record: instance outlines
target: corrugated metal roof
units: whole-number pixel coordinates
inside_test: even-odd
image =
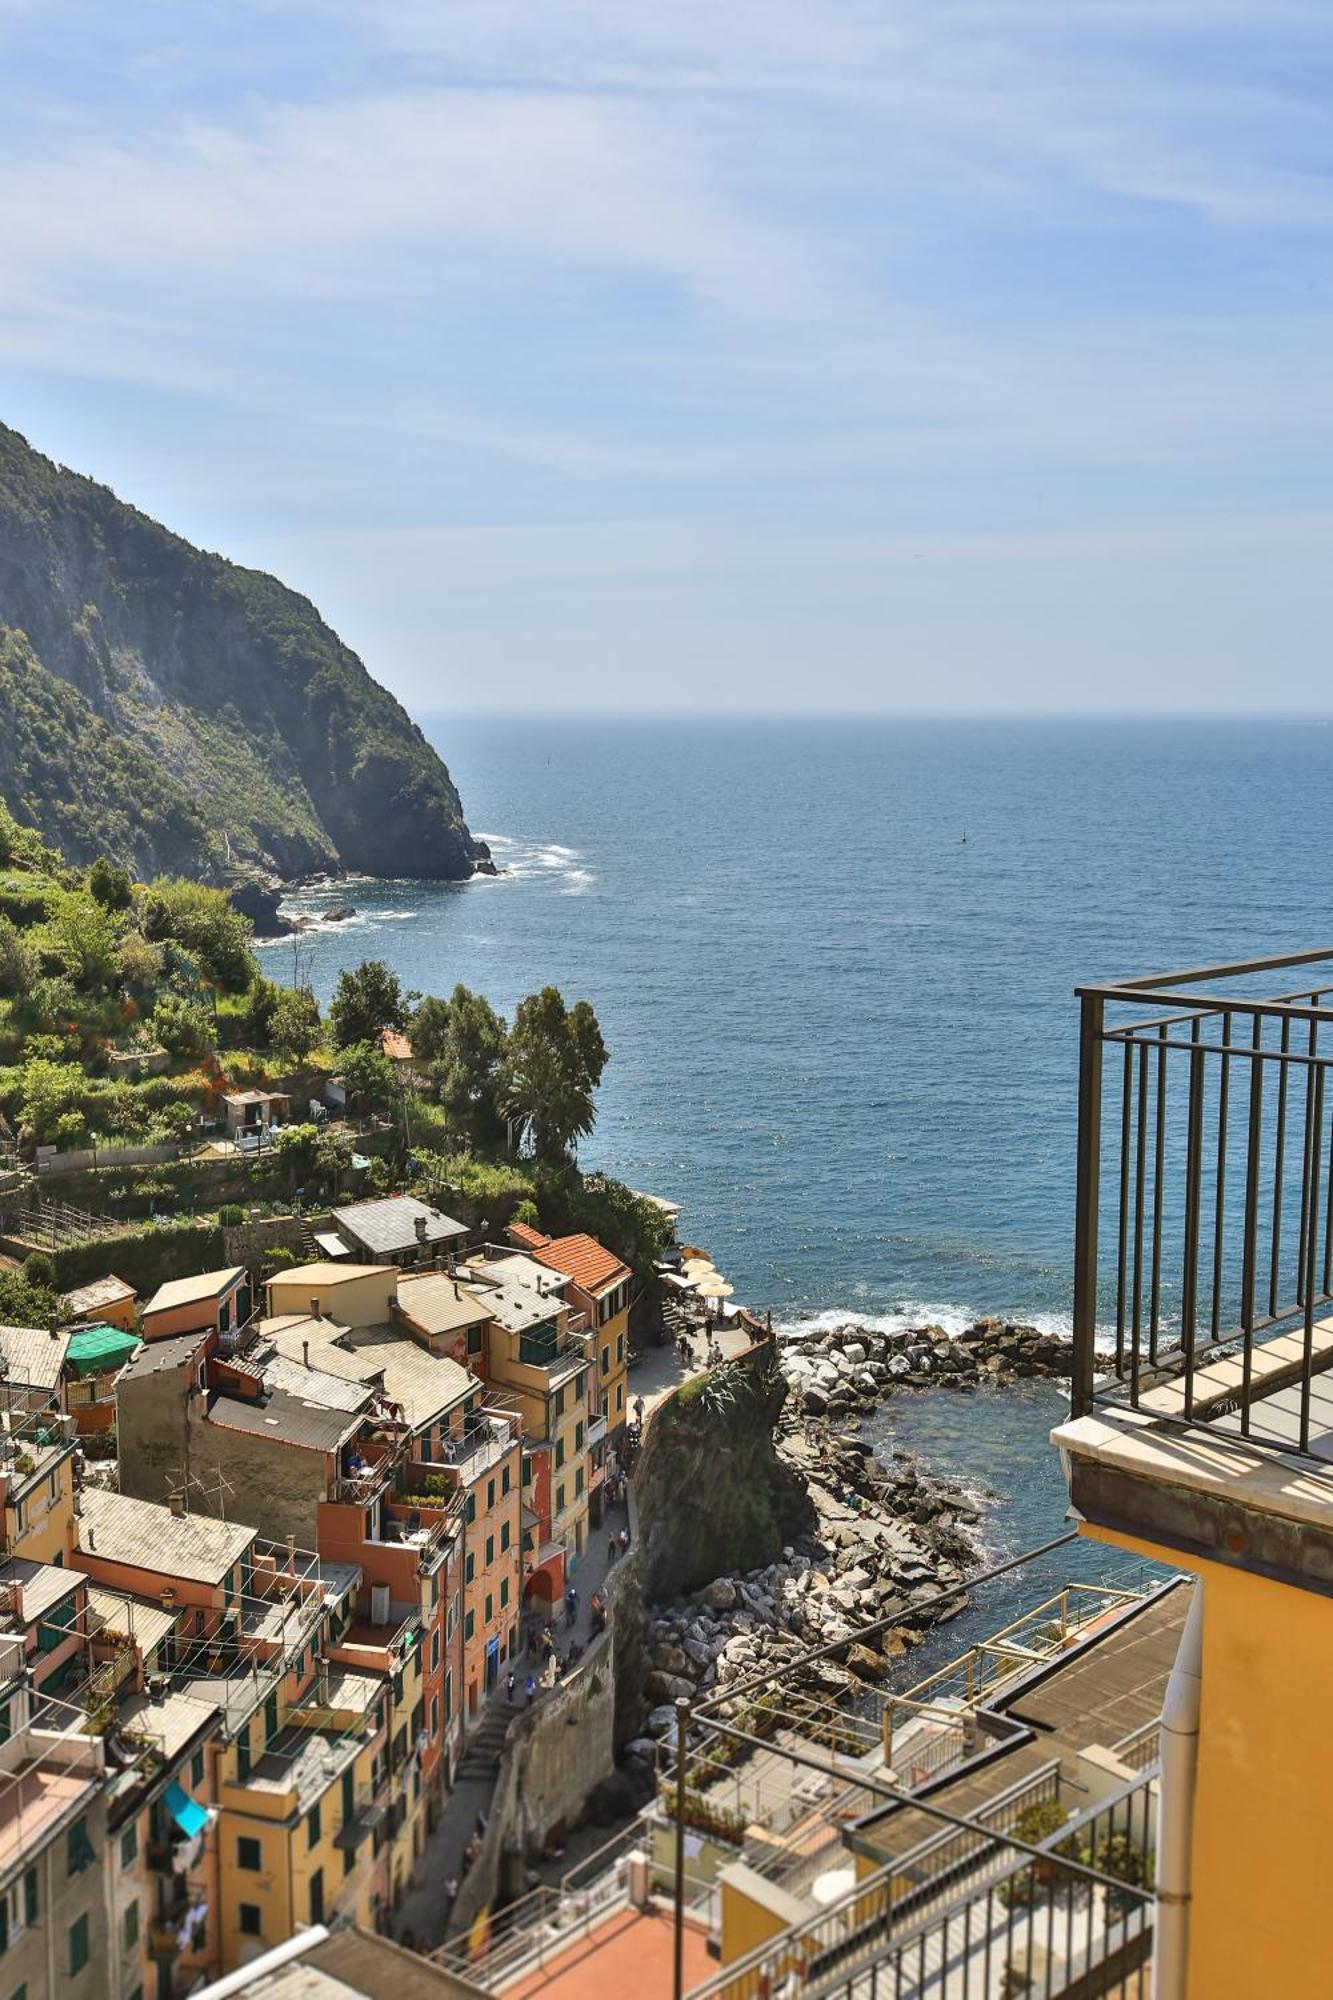
[[[312,1365],[354,1382],[370,1383],[382,1377],[384,1397],[401,1405],[407,1422],[415,1429],[422,1428],[477,1391],[475,1377],[449,1357],[432,1355],[400,1327],[387,1323],[364,1328],[344,1329],[328,1319],[310,1319],[263,1329],[275,1348],[290,1359],[302,1359],[308,1342]]]
[[[258,1350],[257,1371],[264,1382],[274,1389],[282,1389],[303,1400],[319,1403],[332,1410],[354,1412],[366,1409],[373,1398],[373,1391],[364,1385],[318,1367],[310,1367],[276,1348]]]
[[[81,1495],[82,1515],[79,1521],[80,1552],[84,1557],[103,1558],[158,1575],[219,1584],[257,1539],[257,1530],[238,1524],[230,1524],[199,1514],[176,1515],[165,1505],[87,1486]]]
[[[68,1330],[52,1335],[50,1330],[0,1326],[0,1356],[4,1360],[7,1379],[11,1385],[54,1391],[59,1383],[71,1336]]]
[[[305,1400],[281,1388],[274,1388],[262,1401],[254,1402],[219,1394],[208,1408],[207,1421],[229,1430],[243,1432],[307,1449],[333,1451],[361,1428],[361,1416],[330,1408],[326,1404]]]
[[[103,1310],[108,1306],[137,1297],[134,1288],[113,1273],[62,1294],[62,1303],[76,1317],[90,1316]]]
[[[445,1273],[430,1272],[418,1275],[404,1273],[398,1280],[397,1297],[400,1309],[429,1335],[438,1335],[475,1325],[489,1318],[492,1314],[484,1296],[468,1289],[465,1284]]]
[[[221,1296],[246,1276],[245,1267],[228,1267],[165,1282],[144,1306],[144,1316],[196,1304],[209,1303]]]
[[[468,1234],[465,1226],[413,1196],[399,1196],[364,1202],[334,1209],[332,1213],[337,1226],[373,1256],[390,1255],[415,1248],[418,1244],[417,1221],[425,1221],[425,1243],[432,1244],[458,1240]]]

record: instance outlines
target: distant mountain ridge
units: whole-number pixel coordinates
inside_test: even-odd
[[[251,876],[290,880],[320,872],[461,879],[490,866],[486,845],[473,839],[448,769],[407,714],[305,599],[270,576],[197,549],[91,480],[57,465],[0,423],[0,796],[76,862],[106,854],[143,877],[170,871],[220,883]]]

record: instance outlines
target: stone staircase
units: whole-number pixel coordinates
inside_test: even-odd
[[[459,1777],[488,1778],[493,1776],[496,1762],[503,1749],[510,1725],[519,1711],[517,1707],[511,1708],[502,1697],[489,1701],[475,1729],[466,1742],[458,1773]]]

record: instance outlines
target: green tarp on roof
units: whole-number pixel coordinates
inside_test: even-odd
[[[79,1329],[71,1335],[66,1360],[81,1374],[93,1373],[121,1366],[142,1344],[134,1334],[102,1324]]]

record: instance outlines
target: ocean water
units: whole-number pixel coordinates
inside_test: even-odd
[[[1172,721],[425,720],[461,788],[471,827],[491,840],[503,877],[459,886],[345,884],[359,918],[309,935],[299,947],[322,997],[342,966],[376,954],[420,991],[477,986],[503,1011],[546,981],[593,1002],[612,1053],[585,1162],[683,1202],[682,1234],[710,1249],[745,1303],[785,1319],[824,1314],[891,1325],[926,1315],[952,1325],[989,1310],[1068,1327],[1076,1102],[1076,982],[1320,943],[1329,924],[1333,729],[1315,723]],[[985,1430],[967,1398],[939,1420],[997,1488],[1030,1444],[1053,1474],[994,1515],[995,1547],[1057,1530],[1061,1502],[1045,1397],[1021,1402],[1019,1424]],[[290,945],[270,949],[273,973],[291,972]]]

